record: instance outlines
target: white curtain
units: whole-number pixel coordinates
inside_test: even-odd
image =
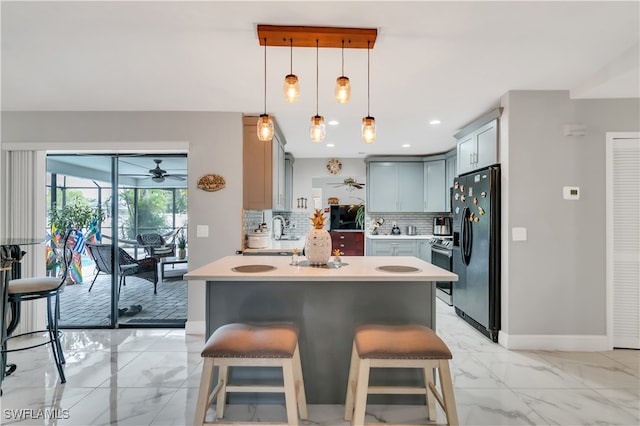
[[[42,239],[42,244],[21,246],[22,250],[27,252],[23,259],[21,267],[23,277],[44,276],[46,272],[45,263],[46,208],[45,204],[46,170],[46,151],[2,151],[2,176],[0,180],[2,192],[0,210],[1,214],[0,233],[4,238],[12,237],[19,238],[35,238]],[[43,301],[23,303],[19,327],[14,333],[16,334],[45,327],[46,307]]]

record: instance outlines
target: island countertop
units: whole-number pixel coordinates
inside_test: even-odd
[[[458,281],[457,275],[412,256],[341,256],[343,265],[339,268],[332,267],[292,266],[290,256],[226,256],[185,274],[185,279],[190,280],[221,281],[332,281],[362,281],[373,282],[396,281]],[[235,272],[233,268],[250,265],[268,265],[276,268],[265,272]],[[397,266],[418,268],[413,272],[390,272],[377,269],[382,266]],[[300,257],[301,261],[305,261],[304,257]]]

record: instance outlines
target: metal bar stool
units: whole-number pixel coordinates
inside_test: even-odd
[[[449,425],[457,425],[458,421],[449,362],[452,357],[450,350],[442,340],[427,326],[411,324],[409,325],[364,325],[357,327],[355,332],[345,404],[345,420],[350,421],[353,426],[360,426],[364,425],[367,394],[422,394],[426,396],[427,408],[427,418],[431,421],[436,420],[434,396],[444,411]],[[369,386],[369,374],[371,368],[423,368],[425,386],[421,387],[383,386]],[[441,392],[434,385],[433,372],[438,369]]]
[[[59,278],[46,277],[22,278],[9,280],[6,290],[8,303],[11,307],[12,317],[5,334],[3,332],[1,349],[2,361],[2,374],[6,375],[7,357],[8,353],[30,349],[48,344],[51,345],[52,354],[62,383],[66,382],[63,366],[65,359],[60,341],[61,333],[58,327],[58,319],[60,315],[60,303],[59,296],[63,291],[72,257],[71,250],[68,246],[70,241],[74,241],[75,230],[71,230],[66,233],[64,240],[63,256],[65,266],[63,276]],[[20,318],[22,301],[46,299],[47,313],[47,324],[46,329],[32,331],[15,335],[10,334],[18,325]],[[30,345],[9,349],[7,343],[11,339],[29,335],[35,335],[47,332],[46,340]]]
[[[301,419],[307,419],[307,408],[298,343],[298,328],[289,324],[278,324],[260,325],[233,323],[219,327],[207,341],[201,355],[204,359],[195,417],[193,425],[212,425],[217,423],[206,421],[206,413],[213,400],[216,399],[216,417],[218,421],[223,418],[227,392],[247,392],[284,393],[287,418],[287,425],[298,425],[298,413]],[[229,367],[250,367],[281,367],[283,374],[283,385],[228,385]],[[218,380],[214,389],[210,393],[214,376],[214,366],[218,367]]]

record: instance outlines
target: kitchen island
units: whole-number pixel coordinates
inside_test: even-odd
[[[310,404],[343,404],[345,396],[354,326],[365,323],[419,323],[435,329],[434,280],[457,281],[457,275],[411,256],[343,256],[341,268],[328,267],[290,266],[291,257],[282,256],[228,256],[185,274],[187,280],[206,280],[206,334],[208,338],[218,326],[233,322],[292,322],[300,328],[299,342],[307,399]],[[379,370],[372,372],[372,382],[379,382],[400,380],[418,383],[422,380],[417,370]],[[229,380],[241,381],[247,377],[268,379],[277,376],[277,372],[266,369],[259,371],[238,369]],[[415,396],[396,395],[398,402],[419,402]],[[232,401],[245,402],[250,395],[232,395]],[[235,272],[245,267],[258,272]],[[376,397],[370,399],[375,404]]]

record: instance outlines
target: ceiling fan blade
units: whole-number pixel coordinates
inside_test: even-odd
[[[186,179],[182,176],[176,175],[172,175],[168,174],[163,176],[164,178],[176,180],[183,181]]]

